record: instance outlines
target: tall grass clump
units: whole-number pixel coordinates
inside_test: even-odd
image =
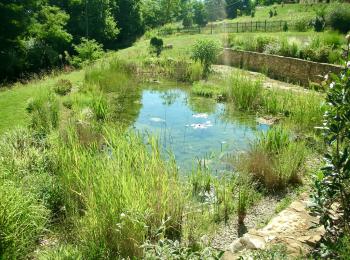
[[[55,185],[56,177],[54,173],[56,168],[55,160],[52,156],[50,149],[51,144],[47,138],[43,139],[38,139],[37,134],[25,129],[17,129],[5,134],[0,139],[0,179],[13,182],[18,188],[22,188],[27,195],[32,194],[36,199],[44,204],[46,208],[50,210],[53,217],[58,215],[62,204],[59,187]]]
[[[77,241],[81,246],[84,256],[88,258],[100,258],[133,257],[141,257],[142,253],[141,245],[148,239],[157,239],[153,236],[161,225],[165,224],[164,236],[173,239],[178,239],[181,233],[184,199],[178,179],[176,166],[174,162],[164,162],[161,156],[156,139],[151,138],[148,140],[149,146],[145,145],[141,137],[133,133],[123,133],[105,128],[104,135],[104,145],[86,147],[80,144],[74,132],[69,133],[67,141],[58,144],[57,156],[59,164],[59,176],[60,184],[63,190],[68,215],[74,226],[77,234]]]
[[[48,220],[48,210],[31,194],[17,187],[14,183],[1,180],[0,185],[0,259],[23,259],[27,257],[29,253],[33,251],[39,239],[43,234]]]
[[[48,91],[44,91],[42,94],[35,98],[29,99],[27,106],[27,111],[30,115],[30,128],[32,129],[40,135],[46,135],[52,130],[57,128],[59,124],[59,103],[57,99],[54,94]]]
[[[289,132],[280,127],[275,127],[270,129],[265,133],[261,134],[253,144],[250,152],[240,158],[239,168],[244,172],[251,174],[254,179],[256,179],[262,188],[271,191],[285,190],[289,184],[300,184],[302,181],[304,166],[308,151],[304,143],[300,141],[293,141]]]
[[[263,89],[261,81],[253,80],[248,77],[238,73],[237,73],[231,75],[228,81],[225,92],[228,100],[232,101],[237,108],[241,110],[245,110],[247,111],[252,110],[256,110],[260,105],[260,100]]]
[[[99,86],[102,91],[107,92],[113,92],[118,90],[121,88],[132,87],[133,85],[131,81],[132,77],[132,73],[136,71],[136,69],[134,65],[125,61],[119,59],[111,59],[103,61],[86,69],[85,76],[85,83],[88,85],[95,85]]]

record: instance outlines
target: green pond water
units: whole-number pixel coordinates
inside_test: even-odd
[[[174,88],[165,90],[158,89],[154,90],[146,89],[142,90],[141,107],[133,127],[144,135],[153,134],[157,136],[161,145],[164,155],[171,151],[175,158],[177,164],[181,170],[190,170],[201,162],[201,164],[205,163],[211,170],[219,172],[232,169],[231,165],[227,164],[227,158],[247,150],[259,131],[265,131],[269,126],[257,124],[255,115],[249,115],[238,113],[222,103],[217,103],[211,99],[191,96],[188,92],[180,88]]]

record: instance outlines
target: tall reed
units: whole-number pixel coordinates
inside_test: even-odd
[[[106,127],[103,134],[105,140],[102,151],[99,146],[81,146],[73,130],[65,143],[59,143],[57,154],[59,165],[59,179],[64,191],[66,206],[78,233],[78,240],[87,256],[92,258],[125,256],[123,257],[141,256],[142,252],[141,246],[147,238],[153,240],[152,236],[165,220],[166,225],[165,236],[172,238],[179,238],[181,232],[182,216],[184,205],[184,198],[178,178],[175,162],[164,162],[160,153],[157,142],[153,137],[148,140],[149,146],[147,147],[139,135],[132,133],[122,133]]]

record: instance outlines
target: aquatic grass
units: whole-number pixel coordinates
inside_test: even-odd
[[[126,61],[114,58],[110,58],[102,61],[85,69],[85,81],[86,85],[96,85],[103,91],[107,93],[117,91],[121,88],[131,87],[134,85],[132,81],[132,74],[136,72],[136,68],[134,64],[126,62]]]
[[[241,72],[234,72],[226,80],[222,80],[218,83],[206,82],[197,82],[193,84],[191,91],[194,95],[203,96],[221,100],[226,100],[228,105],[240,110],[250,112],[257,112],[264,115],[270,115],[282,118],[285,123],[288,124],[297,131],[311,131],[319,124],[326,109],[323,96],[315,91],[301,92],[274,88],[270,89],[263,88],[261,80],[253,79]],[[227,113],[232,110],[226,109]]]
[[[262,82],[258,80],[252,80],[247,76],[246,76],[241,73],[233,73],[229,78],[226,86],[225,93],[229,101],[233,102],[238,109],[248,111],[255,110],[259,108],[261,95],[263,90],[262,86]]]
[[[199,82],[194,83],[191,89],[191,92],[196,95],[201,96],[218,99],[220,97],[224,98],[222,94],[222,91],[218,85],[209,82],[201,81]]]
[[[173,161],[167,163],[162,160],[157,141],[151,137],[148,141],[149,147],[145,145],[141,137],[133,133],[126,134],[107,127],[104,132],[105,143],[102,151],[96,146],[84,147],[79,144],[73,131],[69,136],[68,142],[59,144],[58,152],[59,170],[59,179],[65,194],[66,207],[78,231],[78,240],[84,249],[86,256],[93,257],[141,256],[142,252],[140,246],[144,243],[146,238],[162,225],[164,220],[166,224],[165,236],[172,238],[179,238],[181,231],[183,207],[185,199],[177,175],[177,169]]]
[[[252,175],[252,177],[259,182],[262,188],[267,190],[268,192],[280,190],[285,190],[289,184],[297,185],[302,183],[303,175],[305,168],[305,162],[309,152],[304,142],[300,141],[294,141],[289,132],[280,127],[275,127],[270,129],[265,133],[261,134],[253,144],[251,149],[247,154],[240,156],[238,167],[241,171]]]

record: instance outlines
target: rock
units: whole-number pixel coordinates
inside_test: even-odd
[[[236,240],[226,249],[229,251],[233,253],[235,253],[240,251],[244,248],[244,244],[242,243],[241,242],[241,238]]]
[[[208,246],[209,244],[209,237],[207,235],[203,235],[200,239],[202,244],[205,246]]]
[[[245,234],[243,238],[241,238],[241,242],[245,247],[247,249],[265,249],[265,242],[264,238],[261,237],[248,234]]]
[[[173,49],[173,45],[172,44],[168,44],[164,46],[164,49]]]

